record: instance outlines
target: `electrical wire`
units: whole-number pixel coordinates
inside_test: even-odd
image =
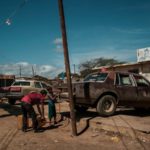
[[[0,24],[0,26],[4,24],[8,25],[9,27],[12,23],[12,20],[15,15],[21,10],[19,9],[22,9],[29,0],[23,0],[13,12],[11,12],[9,16],[3,20]]]

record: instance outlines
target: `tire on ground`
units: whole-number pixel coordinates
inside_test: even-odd
[[[110,95],[106,95],[102,97],[97,104],[97,111],[99,115],[104,116],[109,116],[113,115],[116,109],[116,105],[117,106],[115,97]]]

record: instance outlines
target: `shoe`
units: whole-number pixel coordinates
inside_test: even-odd
[[[44,131],[44,129],[40,128],[36,129],[34,129],[34,133],[39,133]]]
[[[34,133],[40,133],[44,131],[45,130],[34,130]]]
[[[27,129],[22,129],[23,132],[27,132]]]

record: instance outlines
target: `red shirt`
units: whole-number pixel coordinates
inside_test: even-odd
[[[35,93],[30,93],[22,98],[21,101],[26,103],[34,105],[35,104],[39,104],[43,102],[44,102],[44,98],[41,94],[34,92]]]

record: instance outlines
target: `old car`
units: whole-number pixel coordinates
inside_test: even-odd
[[[43,89],[48,90],[50,87],[51,86],[45,83],[45,82],[34,80],[18,79],[20,80],[15,80],[11,86],[9,86],[9,89],[8,89],[6,94],[5,95],[6,98],[8,98],[8,102],[11,104],[15,104],[16,100],[20,100],[22,97],[30,92],[35,91],[35,92],[39,92]]]
[[[147,79],[142,76],[141,75],[127,72],[119,72],[112,71],[108,72],[99,72],[91,74],[86,77],[83,82],[81,82],[73,83],[73,93],[75,102],[75,106],[77,110],[84,111],[88,108],[91,107],[96,108],[98,114],[104,116],[108,116],[113,115],[116,110],[117,106],[129,106],[137,108],[150,108],[150,83]]]

